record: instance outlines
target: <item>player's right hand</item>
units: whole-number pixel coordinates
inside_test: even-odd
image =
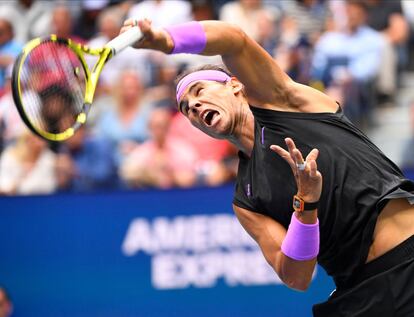
[[[147,19],[140,20],[134,19],[127,19],[124,23],[120,31],[120,34],[124,32],[133,27],[139,27],[143,34],[143,38],[139,41],[135,43],[133,47],[138,48],[143,48],[157,50],[163,52],[167,54],[171,52],[174,48],[174,44],[172,39],[168,32],[161,28],[155,28],[151,26],[152,22]]]

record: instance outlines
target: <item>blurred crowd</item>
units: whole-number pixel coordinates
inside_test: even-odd
[[[216,0],[144,0],[140,1],[88,0],[68,1],[2,0],[0,7],[0,194],[43,194],[59,192],[81,192],[145,188],[161,188],[221,185],[234,179],[237,169],[238,157],[237,150],[225,141],[212,139],[190,125],[185,117],[177,113],[173,80],[182,70],[204,64],[221,64],[220,56],[206,57],[184,54],[169,56],[151,51],[128,48],[112,59],[104,68],[87,123],[71,139],[59,144],[49,144],[27,131],[20,119],[14,105],[10,85],[13,62],[25,43],[32,38],[52,34],[75,40],[93,47],[100,47],[117,36],[125,18],[149,18],[157,28],[190,21],[215,19],[237,24],[264,48],[294,80],[326,92],[337,100],[348,117],[364,131],[372,125],[372,114],[376,107],[394,106],[400,84],[401,74],[408,69],[414,69],[414,1],[404,0]],[[94,58],[87,61],[93,66]]]

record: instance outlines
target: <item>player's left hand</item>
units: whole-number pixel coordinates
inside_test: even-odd
[[[288,151],[276,145],[271,145],[270,149],[279,155],[288,163],[291,168],[296,180],[298,191],[298,195],[305,201],[310,203],[319,201],[322,189],[322,175],[318,170],[316,161],[319,154],[318,149],[314,149],[306,156],[306,160],[304,160],[301,152],[296,147],[294,142],[290,137],[285,139]]]

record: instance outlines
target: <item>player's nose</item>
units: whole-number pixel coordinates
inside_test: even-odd
[[[198,100],[194,98],[195,99],[189,100],[189,111],[195,114],[198,114],[200,110],[201,106],[201,104]]]

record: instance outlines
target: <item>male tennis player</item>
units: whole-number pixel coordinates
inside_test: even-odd
[[[190,53],[206,55],[221,55],[226,66],[234,75],[214,67],[209,67],[186,74],[179,79],[176,96],[180,111],[198,128],[213,137],[227,139],[240,149],[240,162],[233,205],[234,210],[242,225],[260,246],[266,259],[280,277],[289,287],[300,290],[307,290],[317,260],[335,280],[337,289],[325,303],[314,305],[313,316],[414,316],[414,183],[404,178],[400,170],[345,117],[337,103],[326,95],[314,89],[294,82],[262,48],[237,27],[218,21],[192,22],[163,29],[152,28],[149,21],[127,20],[121,32],[139,25],[145,38],[136,44],[136,48],[148,48],[168,53]],[[301,153],[308,154],[304,160]]]

